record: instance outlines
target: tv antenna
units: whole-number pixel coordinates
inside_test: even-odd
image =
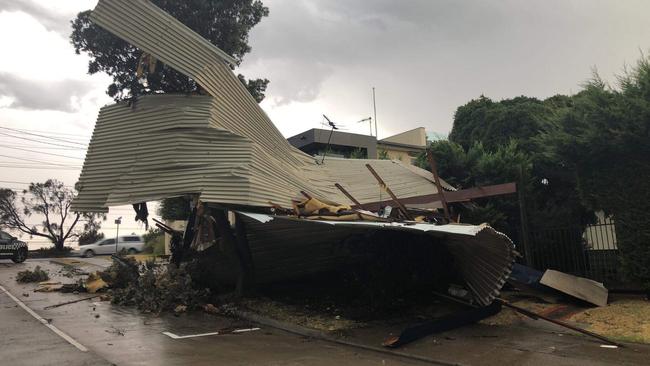
[[[335,124],[335,123],[330,120],[327,116],[323,114],[323,116],[328,123],[329,126],[331,126],[330,134],[329,135],[328,140],[325,151],[323,152],[323,156],[321,162],[323,165],[328,149],[329,151],[329,147],[332,135],[334,130],[338,130],[338,128]]]
[[[367,117],[367,118],[357,121],[357,123],[368,122],[370,122],[369,123],[370,136],[373,136],[372,131],[372,117]]]

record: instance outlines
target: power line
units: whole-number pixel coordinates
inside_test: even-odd
[[[13,181],[1,181],[0,179],[0,183],[11,183],[22,184],[29,185],[34,182],[29,182]],[[64,186],[68,187],[72,187],[74,186],[65,185]]]
[[[82,145],[82,146],[87,144],[83,143],[82,143],[64,139],[34,133],[22,131],[21,130],[5,127],[0,126],[0,129],[3,129],[12,131],[28,135],[40,137],[62,142],[73,144]]]
[[[0,147],[11,148],[21,147],[22,148],[42,149],[53,150],[83,150],[85,151],[86,149],[82,147],[58,147],[46,146],[24,145],[19,145],[21,144],[14,145],[10,145],[0,144]]]
[[[26,169],[35,169],[56,170],[76,170],[74,171],[80,170],[80,168],[66,167],[58,167],[28,166],[18,166],[4,165],[0,165],[1,168],[5,168]]]
[[[29,141],[45,144],[54,146],[67,147],[71,147],[68,145],[64,145],[35,139],[25,137],[17,136],[3,132],[0,132],[0,135],[3,135],[15,138],[24,140]]]
[[[84,138],[89,136],[85,135],[75,134],[70,133],[56,132],[44,130],[23,129],[16,128],[13,129],[19,131],[32,132],[36,132],[47,133],[55,135],[65,135],[78,137],[82,137]]]
[[[71,167],[71,164],[66,163],[62,162],[49,162],[40,160],[30,159],[18,157],[7,155],[0,154],[0,157],[4,157],[23,161],[34,162],[44,164],[54,165],[61,166]]]
[[[41,152],[34,150],[27,149],[16,147],[11,148],[14,149],[19,150],[41,154],[55,156],[67,158],[80,160],[84,160],[83,158],[71,156],[64,155],[52,153],[45,152]]]

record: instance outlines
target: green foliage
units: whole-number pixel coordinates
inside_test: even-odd
[[[164,220],[187,220],[191,212],[190,201],[187,197],[173,197],[162,200],[158,208],[158,215]]]
[[[522,96],[496,102],[483,96],[458,108],[449,141],[434,142],[431,146],[438,162],[440,174],[444,179],[461,188],[468,188],[473,186],[504,183],[513,181],[518,183],[518,189],[523,191],[531,228],[575,224],[583,226],[593,221],[594,217],[579,198],[576,189],[575,173],[559,160],[551,158],[546,152],[547,147],[538,139],[543,133],[554,126],[556,122],[574,108],[574,97],[557,95],[544,100]],[[486,212],[492,212],[494,216],[489,222],[502,229],[498,222],[511,228],[505,231],[512,235],[514,228],[519,226],[519,208],[514,196],[501,196],[486,200],[479,200],[480,204],[491,203],[489,211],[486,205],[480,209],[481,215],[465,212],[465,218],[478,217],[489,217]],[[423,154],[418,160],[420,166],[426,166],[426,159]]]
[[[387,150],[380,149],[378,152],[378,159],[383,160],[387,160],[389,159],[388,152]]]
[[[61,249],[57,249],[54,245],[49,247],[43,247],[33,251],[30,251],[29,256],[31,258],[52,258],[67,257],[73,249],[69,246],[65,246]]]
[[[514,181],[519,181],[520,171],[523,169],[524,176],[530,175],[531,165],[530,158],[518,148],[517,144],[514,140],[505,145],[497,147],[495,151],[487,151],[481,142],[476,142],[466,151],[459,143],[443,140],[430,143],[429,148],[432,152],[438,168],[438,174],[449,183],[458,188],[469,188],[475,186],[497,184]],[[498,197],[476,200],[477,205],[462,208],[460,213],[464,222],[479,224],[486,221],[496,228],[511,235],[517,235],[513,229],[518,226],[519,220],[518,202],[516,196],[500,196]],[[423,152],[416,161],[416,165],[425,169],[430,170],[425,154]]]
[[[93,229],[86,231],[85,231],[79,235],[78,240],[78,244],[80,245],[91,244],[96,242],[104,238],[105,237],[104,233],[100,233],[97,229],[93,228]]]
[[[165,240],[164,233],[160,229],[156,228],[157,229],[150,229],[147,233],[143,235],[144,243],[144,247],[143,251],[147,253],[151,253],[155,256],[160,256],[165,254]]]
[[[467,150],[476,142],[481,142],[487,150],[493,150],[500,146],[508,144],[513,139],[517,141],[523,151],[536,150],[532,138],[538,135],[543,127],[547,125],[556,112],[557,106],[564,96],[551,97],[548,102],[522,96],[495,102],[481,95],[479,99],[473,100],[457,109],[452,130],[448,139],[457,143]]]
[[[351,152],[349,158],[352,159],[366,159],[367,157],[366,150],[361,148],[357,148]]]
[[[582,201],[594,210],[601,210],[613,215],[616,225],[617,242],[623,269],[628,278],[640,282],[650,289],[650,216],[648,206],[650,199],[650,104],[650,60],[643,56],[634,67],[618,78],[617,86],[612,88],[595,75],[573,99],[573,108],[561,118],[539,140],[548,148],[547,152],[550,159],[556,160],[574,173],[577,179],[577,191]]]
[[[96,25],[90,19],[90,10],[79,13],[71,23],[73,30],[70,37],[76,53],[86,52],[90,57],[88,73],[104,72],[113,77],[113,81],[108,87],[107,92],[109,96],[119,100],[143,94],[165,92],[190,93],[201,91],[196,82],[161,62],[157,62],[154,70],[143,69],[143,73],[139,78],[137,71],[143,52]],[[152,0],[153,3],[236,59],[239,65],[245,54],[251,51],[248,41],[249,32],[263,17],[268,16],[268,9],[258,0],[190,0],[186,1],[166,0]],[[268,83],[267,79],[246,80],[242,75],[237,75],[258,102],[264,98],[264,92]]]
[[[40,266],[36,266],[33,271],[27,270],[21,271],[17,273],[16,277],[16,281],[22,283],[41,282],[49,280],[49,275],[46,271],[42,270]]]

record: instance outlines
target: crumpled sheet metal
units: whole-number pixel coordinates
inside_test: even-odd
[[[437,193],[431,173],[398,161],[342,159],[327,158],[324,165],[290,145],[231,70],[232,58],[147,0],[100,0],[91,17],[98,25],[194,80],[207,92],[209,96],[151,95],[141,97],[132,103],[123,102],[101,108],[77,186],[79,193],[72,206],[74,211],[107,211],[109,206],[137,203],[196,193],[202,202],[226,205],[270,207],[272,202],[288,207],[301,190],[326,203],[353,204],[333,185],[338,182],[361,203],[375,202],[387,197],[365,166],[368,162],[398,197],[404,198]],[[262,249],[258,256],[267,255],[268,271],[280,277],[291,271],[312,271],[310,265],[300,261],[286,262],[287,239],[294,249],[308,250],[318,265],[337,263],[342,259],[327,256],[328,249],[335,240],[359,229],[423,231],[431,235],[442,235],[454,256],[464,263],[461,269],[469,287],[483,305],[493,299],[509,273],[515,255],[509,239],[487,226],[473,227],[346,222],[298,221],[279,217],[264,224],[247,216],[250,240]],[[320,239],[315,247],[290,241],[305,235],[305,229]],[[281,268],[282,260],[293,267]],[[269,250],[270,246],[277,246],[279,251]],[[454,189],[443,181],[445,189]]]
[[[195,80],[208,92],[210,96],[152,95],[141,97],[133,103],[123,102],[101,108],[78,184],[79,195],[73,203],[73,209],[79,211],[106,211],[108,206],[129,204],[188,194],[198,194],[202,202],[252,206],[270,206],[269,201],[288,207],[302,190],[323,201],[344,204],[353,204],[333,185],[338,182],[362,203],[374,202],[386,197],[365,167],[369,162],[399,198],[437,193],[431,173],[398,161],[376,160],[354,160],[327,158],[324,165],[290,145],[233,73],[223,52],[146,0],[100,0],[91,17],[100,26]]]
[[[320,248],[322,255],[315,255],[312,248],[312,242],[318,248],[323,245],[320,235],[313,234],[323,232],[333,236],[327,240],[334,242],[361,230],[385,230],[418,233],[423,232],[437,239],[432,241],[432,246],[441,243],[446,246],[453,257],[461,276],[477,302],[482,305],[488,305],[496,298],[510,273],[517,253],[511,240],[505,235],[495,230],[488,225],[471,225],[453,224],[445,225],[423,224],[408,224],[399,222],[385,223],[381,222],[308,220],[292,217],[243,212],[238,212],[246,218],[246,227],[255,266],[270,266],[271,268],[281,266],[278,262],[269,262],[264,256],[273,252],[273,248],[277,247],[276,252],[268,258],[282,257],[281,261],[288,263],[284,271],[290,274],[297,262],[309,268],[311,259],[321,263],[324,259],[337,262],[329,256],[327,249]],[[288,251],[286,247],[288,242],[295,242],[296,246],[293,251]],[[299,251],[301,247],[310,249],[309,255]]]

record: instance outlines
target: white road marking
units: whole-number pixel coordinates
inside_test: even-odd
[[[162,334],[166,335],[173,339],[181,339],[199,337],[209,336],[214,335],[218,335],[234,333],[240,333],[253,331],[260,330],[260,328],[247,328],[245,329],[237,329],[232,331],[226,332],[218,332],[220,331],[215,332],[205,333],[190,335],[180,336],[170,332],[162,332]]]
[[[10,292],[0,285],[0,291],[6,294],[17,304],[36,319],[51,330],[69,343],[74,346],[78,349],[83,352],[87,352],[89,350],[87,348],[65,333],[50,323],[35,312],[12,294]]]

